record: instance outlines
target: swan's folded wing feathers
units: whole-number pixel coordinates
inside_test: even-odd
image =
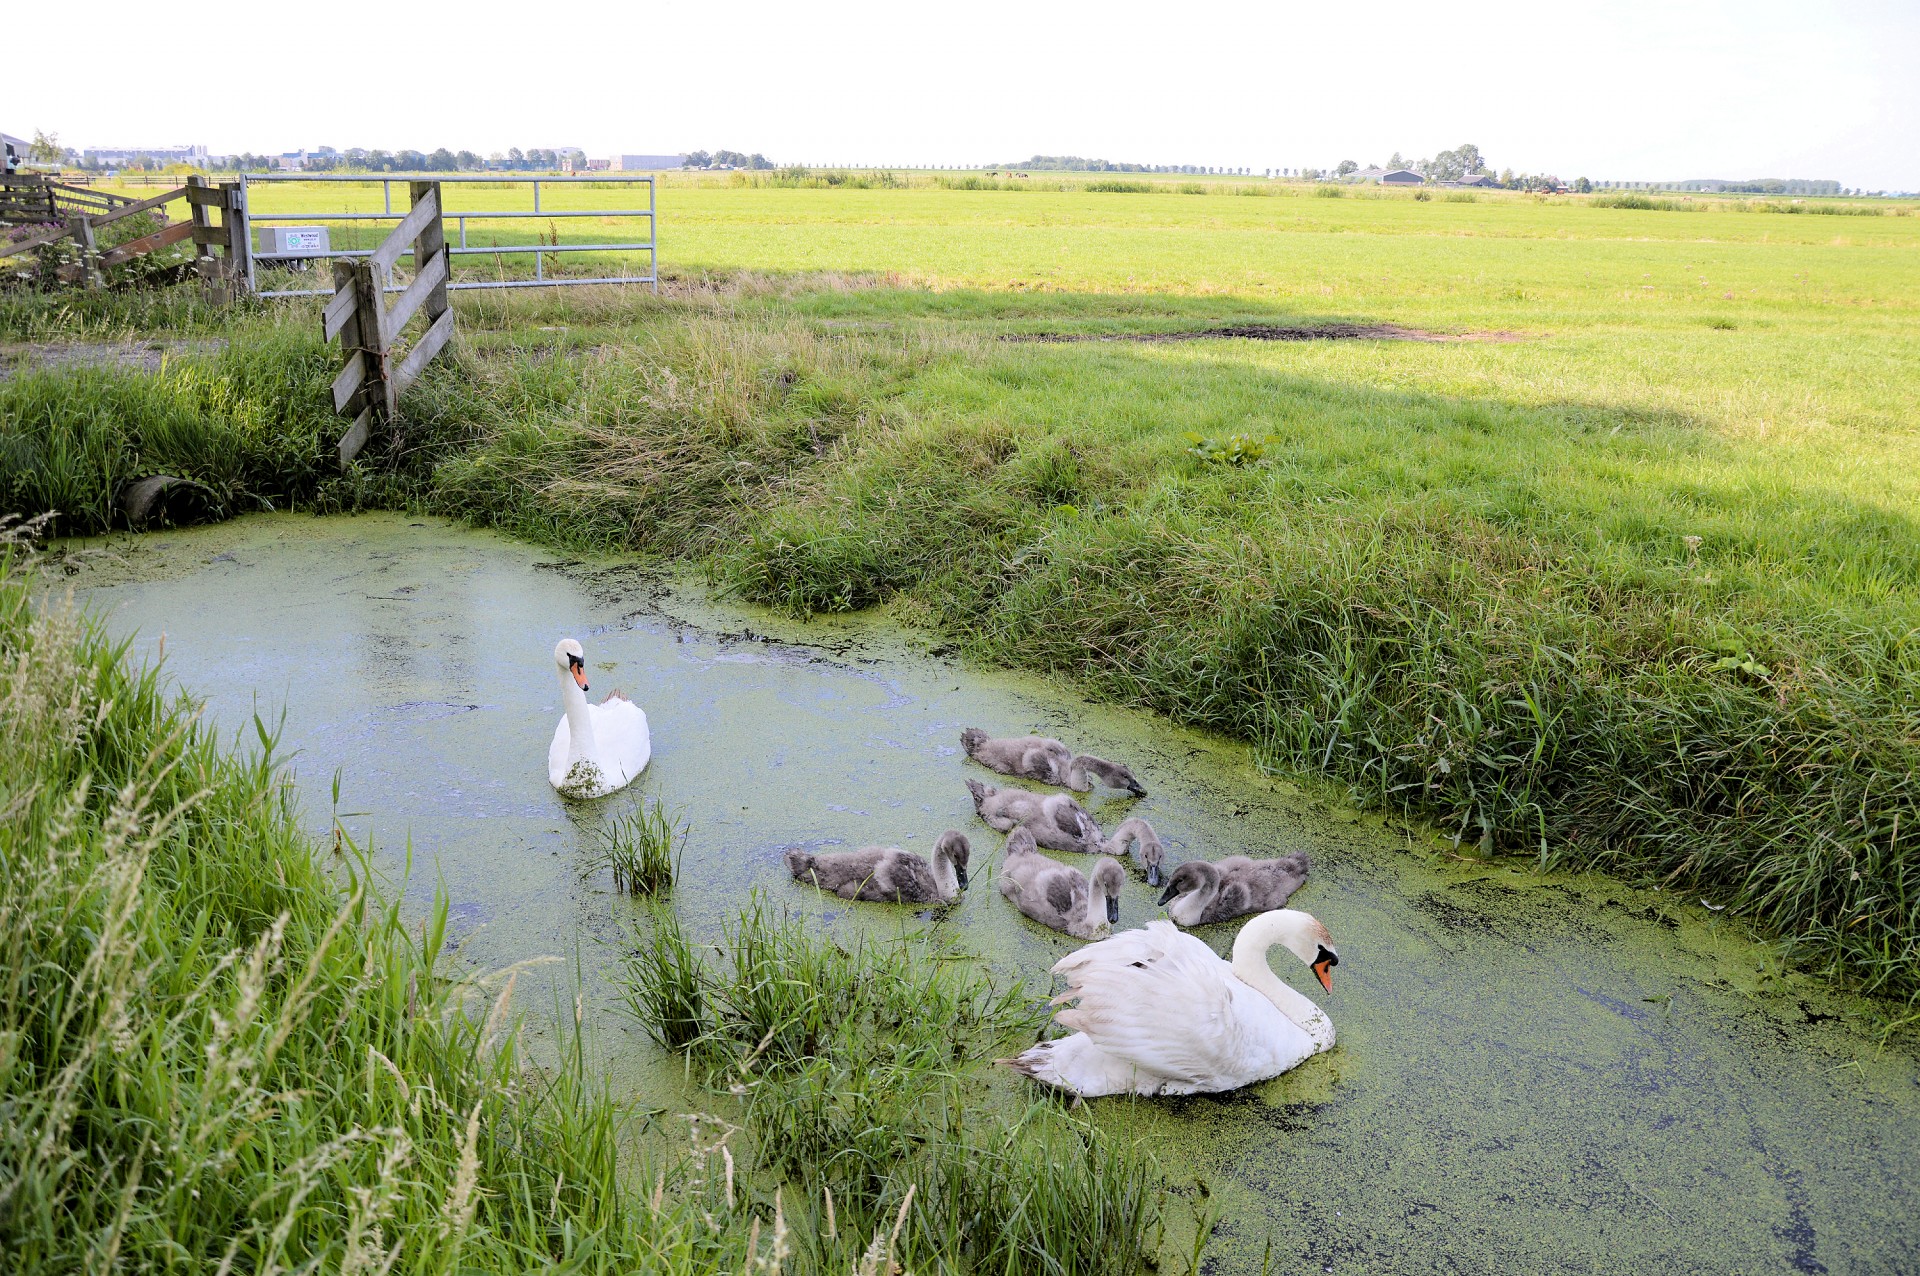
[[[1249,1052],[1244,1026],[1232,1012],[1230,969],[1204,943],[1161,919],[1145,927],[1090,945],[1062,959],[1052,969],[1068,978],[1070,987],[1056,1002],[1077,999],[1078,1005],[1055,1013],[1058,1023],[1085,1033],[1106,1053],[1129,1062],[1143,1072],[1189,1085],[1239,1073],[1246,1068]]]

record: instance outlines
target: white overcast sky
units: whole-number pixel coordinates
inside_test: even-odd
[[[47,128],[73,146],[204,143],[217,153],[321,146],[493,150],[576,144],[591,154],[733,148],[787,161],[875,164],[1005,162],[1040,153],[1265,169],[1383,161],[1396,149],[1412,158],[1471,141],[1498,167],[1621,180],[1764,176],[1826,178],[1871,189],[1920,189],[1920,0],[1459,0],[1266,0],[1146,5],[1021,0],[737,3],[724,0],[581,0],[533,5],[480,0],[429,6],[410,0],[275,0],[219,10],[219,21],[185,24],[149,1],[95,0],[78,26],[63,5],[27,4],[9,18],[0,57],[0,129],[22,136]],[[189,67],[205,87],[176,88]]]

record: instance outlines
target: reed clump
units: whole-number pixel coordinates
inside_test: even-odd
[[[1148,1157],[1043,1102],[1001,1114],[984,1096],[979,1064],[1011,1045],[1030,1040],[1044,1016],[1043,1000],[1019,982],[999,988],[965,955],[940,951],[925,937],[847,947],[773,911],[758,897],[727,929],[710,965],[671,913],[657,913],[625,965],[629,1004],[655,1038],[683,1052],[738,1119],[726,1148],[723,1172],[781,1192],[800,1262],[817,1271],[854,1269],[878,1238],[908,1270],[1131,1272],[1155,1252],[1161,1233],[1159,1173]]]
[[[659,801],[651,801],[637,811],[612,818],[608,824],[597,831],[596,853],[588,864],[590,870],[608,869],[617,892],[635,895],[656,895],[670,890],[677,875],[680,857],[689,826],[667,812]]]

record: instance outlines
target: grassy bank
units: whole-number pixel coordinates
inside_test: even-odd
[[[896,1177],[863,1197],[848,1178],[821,1171],[843,1204],[816,1232],[815,1159],[768,1140],[712,1141],[742,1105],[721,1089],[687,1153],[671,1156],[607,1093],[574,1038],[544,1067],[522,1058],[506,1009],[512,979],[477,979],[443,952],[444,908],[416,929],[373,895],[351,845],[324,862],[298,829],[267,731],[250,754],[220,746],[151,670],[134,670],[93,623],[35,595],[45,586],[0,545],[0,880],[0,1248],[13,1271],[512,1272],[886,1271],[894,1256],[952,1255],[946,1270],[998,1270],[1035,1251],[1064,1209],[1095,1210],[1103,1252],[1076,1252],[1058,1271],[1129,1271],[1151,1235],[1159,1186],[1146,1163],[1054,1113],[1039,1110],[999,1130],[953,1131],[953,1152],[894,1166]],[[984,1156],[1025,1168],[1033,1214],[1009,1213],[962,1169]],[[927,978],[1002,1028],[1013,1003],[962,971]],[[890,1102],[897,1076],[934,1077],[925,1065],[870,1077],[866,1094]],[[833,1117],[831,1095],[789,1115],[785,1133]],[[949,1087],[973,1064],[948,1055],[936,1074]],[[867,1126],[871,1146],[904,1139],[896,1123]],[[772,1027],[796,1012],[775,1002],[761,1008]],[[883,1024],[867,1049],[891,1055]],[[875,976],[836,957],[849,978]]]

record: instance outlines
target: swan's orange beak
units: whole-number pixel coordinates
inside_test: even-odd
[[[584,691],[590,690],[583,664],[574,664],[571,668],[571,673],[577,685]]]
[[[1331,983],[1330,970],[1332,962],[1324,958],[1311,965],[1312,972],[1316,975],[1326,991],[1331,992]]]

